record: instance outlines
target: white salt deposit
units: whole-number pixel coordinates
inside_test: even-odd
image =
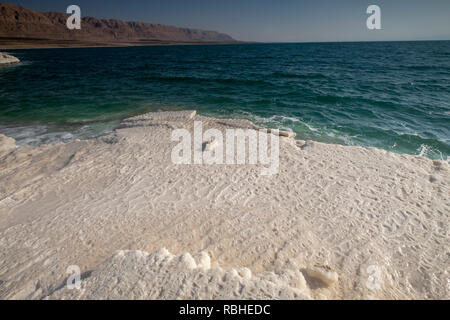
[[[202,117],[192,112],[177,113],[153,113],[125,120],[121,127],[109,136],[86,141],[75,141],[37,147],[15,147],[13,141],[0,135],[0,299],[27,298],[130,298],[229,298],[400,299],[449,299],[449,262],[450,180],[449,164],[416,156],[400,155],[373,148],[351,147],[307,141],[296,142],[290,138],[280,139],[280,171],[274,176],[261,176],[261,165],[173,165],[170,152],[177,143],[170,141],[173,128],[183,128],[193,132],[193,121],[203,121],[203,129],[256,128],[246,120],[227,120]],[[61,289],[69,275],[65,272],[70,265],[78,265],[82,272],[93,272],[83,280],[84,293]],[[307,272],[309,266],[329,266],[331,271],[312,269]],[[152,254],[160,248],[167,248],[174,256],[165,251]]]

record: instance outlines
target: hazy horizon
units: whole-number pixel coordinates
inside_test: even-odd
[[[4,2],[20,5],[31,10],[43,12],[48,11],[64,12],[70,4],[80,5],[83,16],[91,16],[104,19],[109,18],[130,21],[137,21],[216,31],[227,34],[240,41],[275,43],[316,42],[348,42],[393,41],[450,40],[450,0],[431,0],[426,2],[419,0],[380,0],[376,1],[344,0],[338,2],[330,0],[306,0],[302,1],[282,0],[277,3],[267,0],[251,0],[243,1],[231,0],[226,2],[220,1],[193,0],[188,2],[179,0],[168,0],[164,2],[131,0],[93,1],[80,0],[65,4],[55,0],[43,0],[38,2],[30,0]],[[369,30],[366,26],[366,21],[369,16],[366,12],[367,7],[373,4],[380,6],[382,30]]]

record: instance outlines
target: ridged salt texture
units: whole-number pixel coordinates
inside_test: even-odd
[[[176,165],[171,162],[173,128],[184,128],[192,133],[195,121],[203,121],[203,129],[255,128],[246,120],[228,120],[186,115],[148,114],[141,117],[143,123],[118,130],[107,137],[85,141],[75,141],[48,146],[16,148],[0,158],[0,280],[0,298],[43,298],[65,283],[67,266],[78,265],[82,272],[94,271],[87,281],[98,279],[106,286],[104,290],[91,292],[95,298],[121,296],[115,284],[108,285],[113,265],[100,266],[118,250],[129,249],[153,252],[162,246],[179,255],[190,251],[197,267],[176,269],[192,259],[185,255],[183,263],[167,254],[130,254],[130,259],[118,258],[117,277],[126,269],[144,291],[131,293],[135,297],[229,297],[232,291],[238,297],[252,297],[251,293],[240,293],[239,279],[249,279],[257,293],[261,287],[288,283],[287,292],[296,287],[313,298],[378,299],[446,299],[450,295],[447,288],[450,208],[448,200],[450,181],[449,164],[420,157],[396,154],[374,148],[350,147],[307,141],[296,144],[293,139],[280,139],[280,169],[278,174],[269,177],[260,175],[262,165]],[[160,286],[187,279],[187,284],[193,284],[192,279],[208,275],[202,284],[203,292],[181,285],[170,291],[148,291],[147,279],[131,272],[134,264],[141,270],[150,270]],[[328,266],[338,274],[338,281],[329,286],[322,285],[304,271],[311,265]],[[206,250],[211,258],[198,259],[196,254]],[[178,270],[173,277],[164,276],[164,270]],[[221,292],[218,285],[224,277],[227,290]],[[208,293],[209,275],[220,279],[211,280],[213,291]],[[161,261],[163,269],[151,261]],[[105,279],[100,271],[105,269]]]

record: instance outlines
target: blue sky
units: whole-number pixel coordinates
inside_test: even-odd
[[[348,41],[409,40],[450,40],[450,0],[219,0],[162,0],[158,1],[148,0],[73,0],[69,1],[53,0],[3,0],[11,3],[18,4],[36,11],[64,11],[71,4],[80,5],[83,16],[94,16],[100,18],[115,18],[130,21],[140,21],[220,31],[228,34],[239,40],[270,42],[301,42]],[[372,4],[380,5],[382,15],[382,30],[368,30],[366,26],[366,8]]]

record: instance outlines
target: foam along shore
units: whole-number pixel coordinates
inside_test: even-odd
[[[151,113],[124,120],[114,133],[97,139],[31,147],[16,147],[12,139],[0,137],[0,299],[128,299],[163,299],[167,298],[204,299],[258,298],[279,299],[449,299],[448,272],[450,204],[448,200],[450,179],[449,163],[416,156],[396,154],[374,148],[352,147],[297,140],[288,134],[280,134],[280,150],[279,173],[271,176],[260,175],[261,165],[174,165],[170,156],[176,143],[170,140],[174,129],[194,130],[194,121],[202,121],[204,129],[258,128],[249,121],[206,118],[191,111]],[[66,289],[68,266],[77,265],[83,274],[80,291]]]
[[[21,61],[17,58],[11,55],[1,52],[0,53],[0,65],[16,64],[20,62]]]

